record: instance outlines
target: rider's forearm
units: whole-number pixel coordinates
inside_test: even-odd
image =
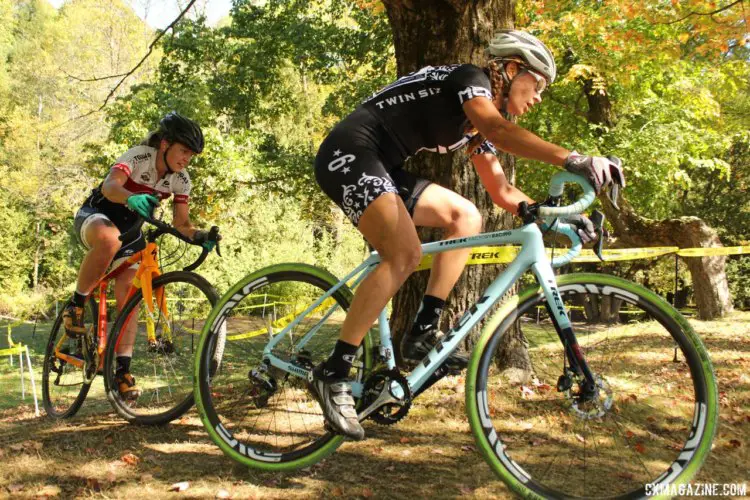
[[[195,234],[197,228],[193,226],[189,221],[188,223],[180,225],[175,224],[175,228],[184,236],[193,239]]]
[[[112,182],[111,183],[105,182],[102,186],[101,190],[103,195],[110,201],[114,203],[122,204],[126,203],[128,197],[132,195],[133,193],[129,191],[122,186],[116,183]]]
[[[548,142],[519,126],[506,120],[497,120],[486,137],[498,148],[513,155],[540,161],[562,167],[570,152],[569,150]]]
[[[494,193],[490,193],[494,203],[509,212],[515,215],[518,215],[518,207],[521,202],[526,202],[531,205],[535,201],[529,197],[524,193],[514,186],[507,184]]]

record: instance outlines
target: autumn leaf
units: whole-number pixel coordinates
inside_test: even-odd
[[[362,496],[366,498],[370,498],[374,496],[374,491],[369,488],[365,487],[362,492]]]
[[[730,440],[729,441],[729,445],[734,448],[738,448],[741,447],[742,444],[740,440],[736,439],[732,439]]]
[[[337,486],[331,490],[331,496],[335,497],[339,497],[343,496],[343,491],[341,487]]]
[[[407,437],[401,437],[399,441],[402,444],[406,444],[410,442],[410,439]]]
[[[625,436],[629,439],[633,438],[636,435],[633,432],[628,430],[627,432],[626,430]]]
[[[132,466],[136,466],[140,461],[139,457],[131,453],[125,453],[121,458],[121,460],[127,464]]]
[[[638,453],[643,454],[647,451],[646,450],[645,446],[641,443],[636,443],[634,446],[634,448]]]
[[[96,478],[86,478],[86,487],[96,492],[102,491],[101,490],[101,485],[98,479]]]
[[[683,33],[678,36],[678,41],[679,39],[680,43],[685,44],[688,40],[690,37],[689,33]]]

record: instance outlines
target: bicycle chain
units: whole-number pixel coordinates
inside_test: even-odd
[[[384,369],[371,374],[365,382],[363,390],[364,398],[364,403],[362,408],[366,408],[377,399],[380,394],[385,390],[389,390],[393,382],[398,383],[403,392],[404,396],[399,403],[386,404],[378,408],[372,413],[368,417],[378,424],[385,426],[392,425],[398,422],[408,414],[411,406],[411,393],[407,379],[396,370]]]

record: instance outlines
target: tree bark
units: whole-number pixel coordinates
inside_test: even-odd
[[[486,61],[484,52],[489,39],[496,29],[513,27],[515,14],[513,0],[383,0],[393,33],[398,72],[400,76],[428,65],[441,65],[459,63],[472,63],[483,67]],[[483,217],[485,231],[512,228],[512,216],[495,208],[464,152],[443,155],[421,154],[407,162],[407,170],[455,191],[475,203]],[[444,332],[454,323],[460,313],[468,308],[498,273],[498,266],[473,266],[465,271],[449,297],[439,326]],[[427,271],[413,274],[394,298],[391,325],[396,346],[402,336],[412,325],[429,277]],[[500,158],[509,181],[514,183],[515,169],[513,158],[503,154]],[[420,228],[419,235],[423,242],[439,240],[442,236],[440,231]]]
[[[698,217],[682,217],[674,219],[656,220],[647,218],[637,214],[631,205],[622,196],[619,203],[621,210],[617,212],[608,200],[602,197],[606,214],[613,226],[618,239],[618,245],[623,247],[662,246],[676,246],[684,248],[699,247],[722,247],[721,243],[716,232]],[[716,257],[684,258],[693,279],[695,297],[699,318],[706,320],[724,316],[733,309],[725,271],[726,256],[714,256]],[[593,81],[583,81],[583,88],[589,104],[588,120],[592,123],[609,126],[614,125],[616,119],[608,95],[600,92],[591,92]]]
[[[716,232],[698,217],[684,217],[661,220],[649,219],[637,214],[631,205],[622,197],[619,203],[621,209],[618,213],[608,200],[604,199],[604,210],[614,228],[618,246],[626,247],[655,246],[677,246],[682,248],[703,247],[721,247],[722,245]],[[692,278],[699,319],[708,320],[724,316],[733,310],[725,269],[726,256],[684,257]]]

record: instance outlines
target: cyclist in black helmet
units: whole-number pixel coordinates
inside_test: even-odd
[[[76,233],[87,252],[79,270],[76,291],[63,313],[64,326],[69,336],[85,335],[84,314],[85,303],[94,286],[107,272],[135,253],[145,248],[145,237],[140,233],[121,242],[118,237],[133,227],[141,216],[150,215],[153,209],[160,201],[173,195],[173,225],[183,234],[211,249],[215,243],[207,240],[207,232],[195,228],[190,221],[188,206],[191,183],[186,169],[193,156],[203,151],[204,139],[200,126],[194,121],[171,111],[160,121],[158,129],[150,133],[141,144],[130,149],[116,160],[103,182],[93,190],[75,216],[74,225]],[[132,322],[130,335],[126,335],[118,348],[116,378],[121,395],[127,399],[136,399],[140,392],[129,370],[136,323]],[[115,293],[118,310],[124,305],[128,288],[135,274],[135,269],[129,269],[117,276],[115,283]]]

